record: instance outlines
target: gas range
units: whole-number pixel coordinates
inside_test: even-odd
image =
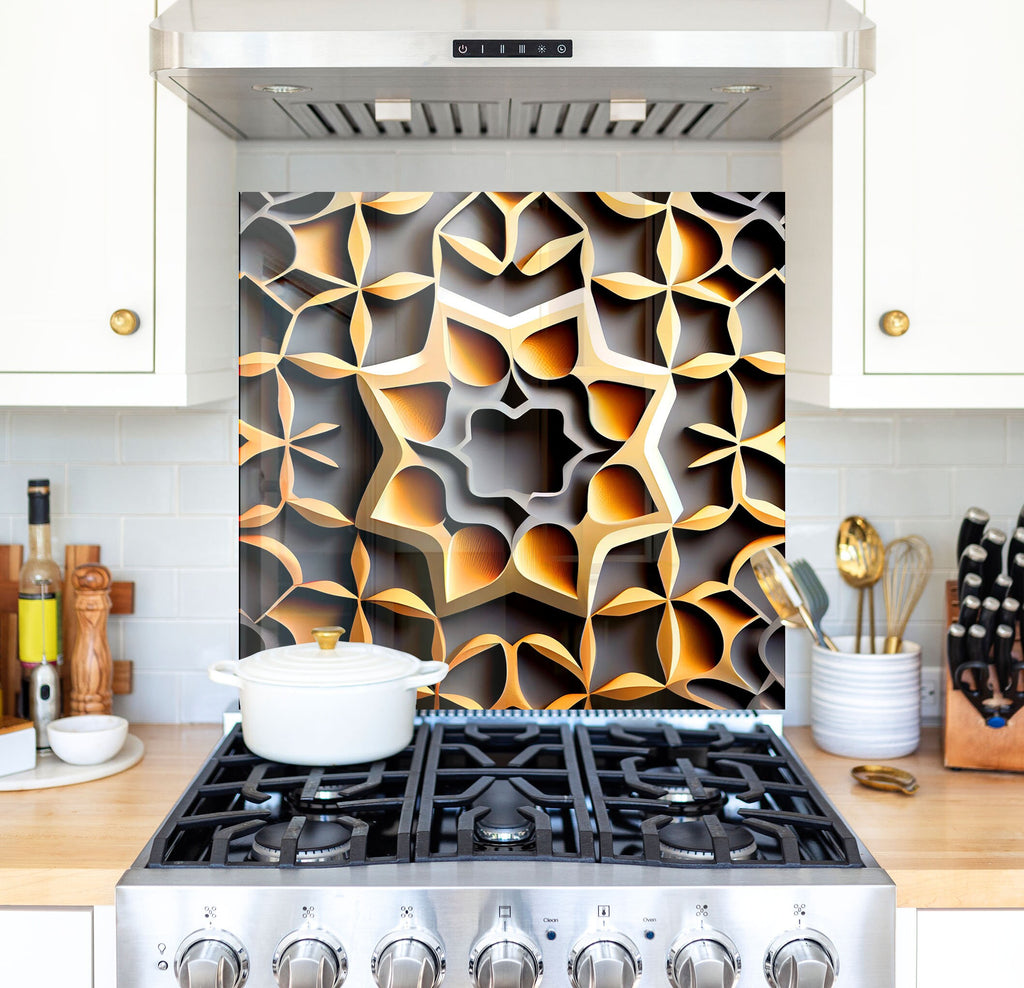
[[[736,984],[827,988],[841,971],[845,984],[885,988],[893,983],[894,887],[783,740],[760,716],[743,712],[675,713],[665,719],[649,715],[583,716],[495,715],[424,718],[406,750],[373,764],[308,769],[266,762],[246,749],[238,726],[228,732],[117,889],[119,985],[179,985],[201,988],[338,988],[343,983],[391,988],[436,988],[439,984],[529,988],[539,983],[577,988],[630,988],[639,981],[682,988],[729,988]]]

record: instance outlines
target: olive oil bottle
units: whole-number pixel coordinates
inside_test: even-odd
[[[19,653],[22,675],[22,693],[20,704],[22,716],[29,716],[30,680],[33,669],[43,663],[59,664],[62,660],[61,607],[62,582],[60,569],[52,557],[50,522],[50,487],[48,478],[28,481],[28,556],[19,574],[18,625]]]

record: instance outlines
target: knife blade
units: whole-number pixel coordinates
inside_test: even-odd
[[[968,508],[962,519],[957,541],[957,558],[958,561],[967,545],[977,543],[990,520],[990,514],[982,508],[973,506]],[[1024,508],[1022,508],[1022,516],[1024,516]],[[1020,523],[1024,526],[1024,520]]]
[[[1005,532],[996,528],[989,528],[983,535],[980,544],[982,548],[986,550],[987,554],[981,573],[984,587],[990,591],[996,576],[1003,571],[1003,550],[1007,542],[1007,536]]]

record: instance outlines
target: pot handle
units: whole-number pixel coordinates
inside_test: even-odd
[[[225,685],[241,688],[242,680],[234,671],[237,667],[237,660],[223,660],[212,664],[208,668],[208,676],[213,681]]]
[[[419,672],[410,676],[406,681],[406,688],[415,688],[435,684],[443,679],[449,670],[448,663],[437,661],[421,662]]]

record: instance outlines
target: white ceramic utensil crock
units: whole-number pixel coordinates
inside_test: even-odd
[[[417,688],[441,682],[448,670],[446,662],[422,661],[407,653],[374,644],[337,643],[343,628],[313,629],[317,642],[270,649],[245,658],[214,663],[207,670],[212,681],[239,688],[243,739],[252,752],[274,761],[303,766],[356,764],[382,758],[400,751],[412,738]]]

